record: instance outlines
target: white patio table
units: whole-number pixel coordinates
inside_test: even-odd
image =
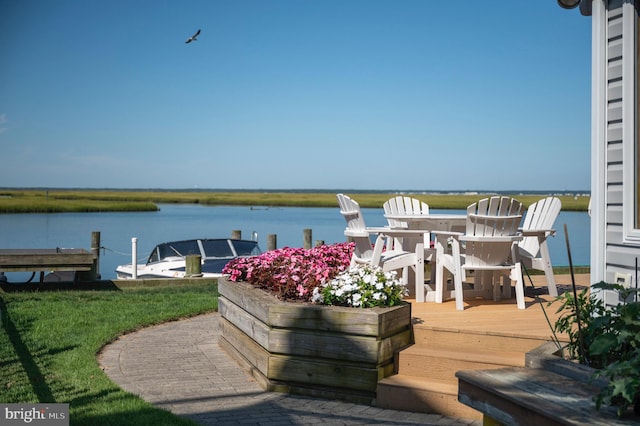
[[[433,231],[450,231],[465,232],[467,214],[384,214],[385,218],[405,222],[407,223],[409,229],[417,229],[430,232]]]
[[[416,232],[416,236],[424,238],[425,259],[430,256],[435,261],[435,250],[431,243],[431,237],[430,233],[434,231],[444,231],[465,232],[467,215],[465,214],[445,214],[384,214],[385,218],[407,223],[407,230]],[[432,267],[432,272],[430,282],[425,284],[425,291],[423,295],[422,292],[415,295],[417,302],[432,302],[436,300],[435,295],[435,267]],[[415,250],[415,246],[419,239],[413,238],[403,240],[403,249],[411,251]],[[402,228],[390,228],[393,229],[404,229]],[[410,246],[406,247],[408,242]]]

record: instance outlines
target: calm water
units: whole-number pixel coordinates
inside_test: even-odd
[[[278,247],[301,247],[303,243],[303,229],[312,229],[313,241],[324,240],[326,244],[345,241],[343,233],[345,223],[337,208],[259,208],[220,206],[193,205],[161,205],[159,212],[93,213],[24,214],[0,214],[0,248],[90,248],[92,231],[101,232],[101,245],[106,248],[101,252],[100,271],[104,279],[115,279],[115,266],[131,262],[131,237],[138,237],[138,262],[143,263],[151,250],[157,243],[179,239],[229,237],[232,230],[241,230],[243,238],[250,239],[253,231],[257,233],[260,246],[264,251],[268,234],[276,234]],[[574,265],[589,265],[590,219],[586,212],[562,212],[555,224],[558,235],[550,240],[551,257],[555,266],[569,265],[563,228],[566,223],[570,234],[572,260]],[[386,222],[381,209],[362,209],[368,226],[384,226]],[[432,209],[432,213],[466,213],[463,211],[439,210]],[[10,274],[10,280],[17,279],[16,274]]]

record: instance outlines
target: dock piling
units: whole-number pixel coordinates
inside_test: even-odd
[[[132,245],[132,279],[137,279],[137,237],[132,237],[131,241]]]
[[[267,237],[266,242],[267,240],[266,249],[268,251],[275,250],[277,247],[277,235],[275,234],[268,234]]]
[[[99,231],[94,231],[91,235],[91,253],[95,256],[94,264],[90,273],[90,279],[95,280],[100,278],[100,245],[101,239]]]
[[[185,277],[202,277],[201,266],[201,255],[187,255],[185,258]]]
[[[311,248],[312,236],[312,229],[307,228],[303,230],[303,246],[306,250]]]

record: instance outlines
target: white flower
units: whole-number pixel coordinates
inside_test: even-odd
[[[361,301],[362,297],[361,295],[356,293],[357,294],[353,294],[352,299],[352,304],[354,307],[358,307],[361,306],[362,302]]]
[[[408,291],[396,277],[397,271],[383,272],[380,267],[372,267],[368,265],[359,265],[341,273],[329,282],[323,285],[323,289],[314,290],[312,301],[320,303],[342,304],[348,306],[358,307],[387,306],[397,304],[403,297],[407,295]],[[324,294],[329,298],[325,301]]]
[[[316,286],[313,290],[311,300],[314,303],[319,303],[323,301],[323,296],[319,288],[317,287]]]

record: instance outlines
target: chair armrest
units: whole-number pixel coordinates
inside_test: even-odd
[[[429,232],[431,232],[431,234],[438,235],[456,237],[460,237],[464,235],[464,233],[455,231],[454,231],[434,230]]]
[[[419,237],[429,233],[430,231],[426,230],[410,229],[392,228],[386,227],[369,227],[365,229],[372,234],[380,234],[392,237]]]
[[[363,229],[354,229],[346,228],[344,232],[344,236],[360,237],[364,237],[372,235],[376,235],[387,232],[393,230],[388,227],[367,227]]]
[[[522,240],[523,236],[519,235],[507,236],[467,236],[465,235],[460,237],[460,241],[486,242],[490,243],[491,242],[514,242]]]
[[[526,236],[534,236],[555,235],[556,231],[555,229],[537,229],[523,230],[522,228],[518,228],[518,231],[521,235]]]
[[[344,234],[345,236],[350,237],[367,237],[371,234],[365,230],[355,230],[345,229]]]

